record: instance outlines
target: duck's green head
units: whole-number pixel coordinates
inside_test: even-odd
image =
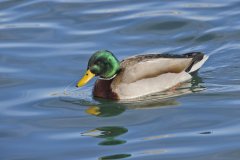
[[[120,63],[114,55],[110,51],[104,50],[100,50],[102,51],[97,51],[97,52],[93,54],[89,60],[87,69],[86,73],[82,79],[78,82],[76,86],[79,87],[83,86],[95,76],[99,76],[104,79],[110,79],[116,75],[120,69]]]

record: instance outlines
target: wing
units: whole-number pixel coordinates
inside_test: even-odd
[[[208,58],[207,56],[200,52],[190,52],[192,53],[187,53],[182,55],[160,54],[156,54],[142,55],[131,57],[121,62],[122,75],[121,73],[122,80],[121,81],[125,83],[129,83],[137,81],[142,79],[155,77],[165,73],[179,73],[185,70],[186,72],[190,73],[198,70]]]
[[[192,60],[192,58],[154,58],[150,59],[145,59],[141,61],[138,61],[138,59],[133,60],[133,58],[129,63],[128,60],[121,64],[122,74],[121,79],[122,77],[121,82],[126,83],[130,83],[143,79],[155,77],[165,73],[179,73],[185,70],[190,64]]]

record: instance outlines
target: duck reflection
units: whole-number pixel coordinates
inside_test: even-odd
[[[98,158],[101,160],[111,160],[120,159],[127,158],[131,156],[131,154],[116,154],[114,155],[106,156]]]
[[[191,87],[189,89],[193,92],[198,92],[203,90],[207,88],[203,85],[201,84],[205,84],[204,83],[201,77],[197,75],[199,74],[197,73],[196,72],[193,76],[193,78],[191,80]]]
[[[85,112],[91,115],[97,116],[100,117],[110,117],[119,115],[125,111],[126,109],[126,107],[122,105],[106,104],[101,104],[94,106],[90,106],[89,108],[85,110]]]
[[[113,126],[109,126],[105,127],[102,127],[96,128],[92,130],[87,131],[81,134],[81,135],[85,136],[89,136],[97,138],[99,138],[104,139],[98,144],[101,145],[105,146],[108,145],[117,145],[126,143],[126,141],[125,140],[115,139],[119,136],[124,134],[128,132],[128,129],[124,128],[125,127]]]
[[[106,103],[102,103],[102,102],[98,105],[93,106],[89,106],[85,111],[87,114],[99,117],[110,117],[117,116],[123,113],[128,109],[144,109],[157,108],[167,106],[176,106],[180,104],[181,103],[179,103],[173,99],[169,99],[167,100],[157,101],[149,103],[148,101],[144,102],[145,101],[139,102],[133,102],[135,103],[129,102],[120,103],[118,102]]]
[[[126,140],[121,140],[116,138],[128,132],[128,129],[124,128],[126,127],[114,126],[107,126],[105,127],[99,127],[92,130],[87,131],[81,134],[83,136],[88,136],[102,139],[102,141],[98,143],[98,145],[105,146],[119,145],[122,144],[126,143]],[[98,159],[105,160],[110,160],[126,158],[131,156],[131,154],[116,154],[114,155],[110,155],[101,157]]]
[[[163,93],[149,96],[149,97],[140,98],[136,100],[132,101],[114,101],[102,99],[94,98],[94,100],[99,103],[94,105],[90,105],[85,111],[87,114],[98,117],[109,117],[118,116],[125,112],[126,110],[131,109],[146,109],[163,107],[176,106],[180,104],[180,103],[176,101],[174,97],[194,92],[200,91],[203,87],[198,84],[202,82],[201,77],[195,76],[194,77],[191,82],[186,83],[176,90]],[[127,128],[120,126],[107,126],[103,127],[99,127],[85,132],[80,135],[84,136],[88,136],[100,139],[102,140],[97,145],[104,146],[108,146],[119,145],[127,143],[127,141],[118,137],[125,134],[129,131]],[[126,153],[108,155],[98,158],[104,160],[110,159],[112,160],[117,159],[121,159],[130,157],[133,155]]]

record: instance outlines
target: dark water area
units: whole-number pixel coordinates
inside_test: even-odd
[[[103,159],[155,160],[159,159],[170,160],[200,160],[204,159],[213,160],[240,160],[240,69],[239,65],[240,55],[240,1],[234,0],[225,1],[217,0],[196,2],[188,0],[179,1],[153,0],[94,0],[90,1],[74,0],[36,0],[32,1],[22,0],[1,0],[0,5],[0,152],[0,160],[40,160],[44,159],[71,160],[82,159],[86,160]],[[165,99],[152,102],[141,101],[124,103],[92,98],[91,91],[94,81],[81,89],[70,93],[65,91],[74,89],[73,85],[84,73],[90,55],[99,49],[107,49],[111,51],[120,59],[138,54],[145,54],[154,52],[179,54],[194,51],[201,51],[211,56],[195,78],[201,91]]]

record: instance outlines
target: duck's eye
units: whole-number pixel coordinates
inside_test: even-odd
[[[97,65],[98,65],[98,66],[102,64],[100,63],[102,62],[98,61],[94,64]]]
[[[100,70],[100,69],[99,65],[95,65],[91,67],[90,68],[91,72],[95,74],[99,74]]]

